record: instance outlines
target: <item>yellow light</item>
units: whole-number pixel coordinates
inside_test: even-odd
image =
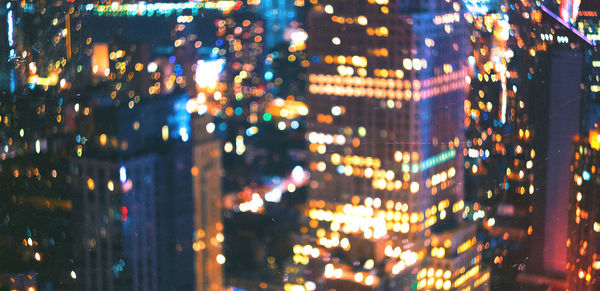
[[[364,268],[368,270],[372,269],[374,267],[374,263],[373,259],[370,259],[366,261],[364,265]]]
[[[437,252],[437,257],[439,258],[443,258],[445,254],[445,249],[443,248],[439,248]]]
[[[162,128],[161,133],[162,131],[162,139],[165,141],[167,141],[169,136],[169,129],[167,125],[164,125]]]
[[[107,138],[106,134],[101,134],[99,140],[101,145],[104,146],[107,144]]]
[[[593,130],[592,129],[589,133],[589,139],[590,145],[593,149],[598,150],[600,150],[600,135],[599,131]]]
[[[94,190],[95,185],[93,179],[89,178],[88,177],[87,184],[89,190]]]
[[[357,23],[361,25],[363,25],[363,26],[368,24],[368,19],[364,16],[359,16],[357,19]]]
[[[107,185],[108,190],[112,192],[113,190],[114,192],[114,184],[112,180],[109,180],[109,181]]]

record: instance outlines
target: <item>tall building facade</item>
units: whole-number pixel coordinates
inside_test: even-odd
[[[524,91],[534,106],[529,107],[528,115],[535,136],[532,160],[534,165],[535,191],[540,195],[533,195],[532,206],[532,229],[530,263],[531,271],[548,274],[563,274],[566,261],[566,248],[563,242],[567,240],[568,211],[564,207],[568,202],[568,179],[571,145],[569,141],[580,132],[580,118],[582,110],[582,93],[581,86],[584,68],[584,51],[594,43],[543,5],[538,8],[539,17],[534,28],[536,37],[530,39],[528,62],[522,63],[521,76],[526,75],[529,81],[518,89]]]
[[[532,230],[531,224],[532,198],[535,194],[533,151],[534,132],[529,117],[529,110],[534,106],[526,90],[529,79],[520,77],[530,68],[523,68],[532,58],[529,51],[531,38],[528,34],[532,31],[535,24],[531,17],[526,18],[522,15],[535,15],[534,7],[528,3],[524,5],[515,5],[514,1],[486,1],[467,4],[467,8],[472,17],[472,34],[470,38],[473,50],[468,60],[471,71],[468,79],[469,91],[465,109],[465,122],[467,126],[467,138],[465,147],[466,193],[470,206],[464,217],[470,220],[480,221],[482,230],[479,235],[484,243],[484,260],[494,266],[493,272],[498,280],[494,280],[495,288],[516,289],[514,277],[521,269],[522,258],[528,254],[527,246]]]
[[[573,145],[571,171],[569,184],[568,229],[569,237],[566,242],[567,250],[567,259],[566,270],[568,290],[573,291],[596,290],[600,287],[599,273],[600,269],[600,260],[598,256],[600,245],[598,240],[600,229],[600,216],[598,205],[600,203],[598,169],[600,165],[600,145],[599,134],[597,130],[591,130],[588,135],[583,134],[575,138]]]
[[[212,120],[207,115],[193,120],[193,136],[194,141],[193,156],[194,165],[191,170],[194,192],[194,239],[193,248],[196,252],[194,259],[196,290],[218,291],[224,288],[223,264],[227,261],[220,246],[224,239],[221,206],[221,170],[221,154],[222,142],[206,131],[207,125]]]
[[[73,231],[75,209],[74,204],[76,178],[69,167],[70,156],[76,153],[74,146],[73,120],[65,115],[72,95],[69,89],[78,76],[74,75],[76,63],[73,59],[81,52],[77,38],[79,34],[78,20],[72,13],[70,3],[52,1],[36,2],[19,2],[5,1],[1,4],[0,13],[2,18],[1,35],[2,72],[0,78],[0,114],[2,121],[0,128],[0,173],[1,203],[0,243],[2,250],[0,268],[0,287],[21,290],[45,288],[50,289],[70,289],[76,286],[76,266],[79,262],[73,250],[79,234]]]
[[[463,251],[476,245],[473,229],[457,221],[464,207],[463,190],[464,107],[467,70],[465,62],[468,50],[466,22],[462,15],[460,2],[426,1],[329,1],[314,4],[307,18],[307,53],[312,62],[308,69],[308,100],[311,110],[306,137],[311,155],[311,183],[306,214],[309,225],[302,229],[306,245],[298,249],[294,261],[309,268],[312,275],[310,283],[305,280],[304,287],[310,290],[315,286],[340,289],[353,287],[358,290],[451,289],[471,288],[475,290],[487,288],[484,269],[479,265],[480,254]],[[292,277],[289,284],[299,284],[302,280]],[[456,248],[466,243],[468,247]],[[451,235],[452,230],[461,234]]]
[[[122,223],[127,221],[127,211],[121,207],[121,200],[122,194],[118,174],[118,165],[115,161],[87,158],[72,160],[73,175],[79,177],[76,184],[82,197],[75,198],[74,202],[78,217],[84,222],[77,225],[75,230],[83,235],[78,237],[77,254],[81,256],[78,268],[74,270],[75,276],[79,275],[78,286],[82,290],[118,290],[126,286],[125,277],[122,272],[125,263],[123,250]]]

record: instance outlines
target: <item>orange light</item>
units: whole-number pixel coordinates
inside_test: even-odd
[[[596,150],[600,150],[600,135],[599,131],[595,130],[591,130],[589,133],[589,142],[591,147]]]

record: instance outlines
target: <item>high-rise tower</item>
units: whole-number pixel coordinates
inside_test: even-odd
[[[311,154],[311,180],[310,199],[306,213],[310,221],[308,227],[302,229],[307,246],[295,248],[294,262],[310,265],[313,283],[340,290],[351,283],[357,288],[391,288],[395,290],[431,288],[484,288],[486,279],[476,251],[477,239],[470,235],[474,230],[457,222],[456,215],[463,207],[463,157],[464,111],[467,44],[466,21],[460,12],[461,2],[439,1],[334,1],[315,4],[308,16],[308,35],[307,52],[312,62],[309,68],[308,100],[311,108],[307,137]],[[320,258],[325,266],[322,273],[317,263],[311,264],[310,258]],[[308,290],[313,285],[304,283]]]
[[[566,270],[568,286],[568,290],[574,291],[593,290],[600,288],[600,282],[598,278],[600,267],[598,236],[600,231],[600,214],[597,206],[600,201],[599,191],[600,181],[598,177],[598,168],[600,164],[600,143],[597,130],[591,130],[589,136],[583,135],[575,138],[573,145],[570,180],[569,201],[569,212],[568,229],[569,237],[567,241],[567,265]]]

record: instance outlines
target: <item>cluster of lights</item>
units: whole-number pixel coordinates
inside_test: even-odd
[[[430,288],[435,288],[439,290],[441,289],[448,290],[452,287],[452,282],[450,281],[452,274],[450,270],[436,269],[430,267],[421,269],[417,274],[417,280],[420,280],[417,284],[417,289]]]
[[[349,67],[344,67],[343,74],[335,75],[313,74],[309,75],[309,93],[316,94],[355,97],[386,98],[409,101],[410,100],[418,101],[422,99],[426,99],[464,88],[465,82],[465,76],[463,71],[450,72],[442,77],[436,77],[422,81],[416,80],[413,82],[383,78],[378,78],[351,76],[347,74]],[[404,76],[403,72],[397,73],[399,70],[379,70],[379,75],[387,77],[390,71],[395,72],[397,76]],[[409,69],[415,68],[411,65]]]
[[[450,13],[442,15],[436,15],[433,20],[434,24],[439,25],[444,24],[448,24],[458,22],[460,21],[460,14],[455,12],[456,13]]]
[[[218,1],[202,1],[175,3],[162,3],[158,2],[154,3],[148,3],[141,1],[138,3],[127,4],[122,4],[118,2],[114,2],[106,5],[92,4],[88,4],[82,5],[81,10],[100,16],[162,16],[181,15],[186,13],[190,13],[194,15],[198,14],[199,10],[204,9],[212,10],[213,9],[219,10],[227,12],[237,7],[236,1],[220,0]]]
[[[234,210],[242,212],[262,213],[264,210],[264,205],[265,201],[271,203],[277,203],[281,202],[282,194],[286,192],[293,193],[297,190],[296,189],[305,185],[308,181],[308,173],[300,166],[295,166],[290,175],[284,178],[278,178],[272,180],[276,182],[272,185],[266,186],[259,189],[254,189],[254,190],[248,201],[244,201],[235,206],[234,205]],[[243,195],[237,194],[238,198]]]

